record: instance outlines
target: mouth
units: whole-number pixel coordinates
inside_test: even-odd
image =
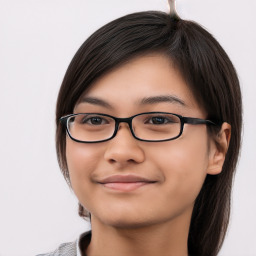
[[[133,191],[139,188],[144,186],[151,185],[157,182],[157,181],[147,179],[147,178],[137,176],[133,175],[113,175],[115,176],[111,176],[104,179],[99,182],[98,183],[105,187],[109,189],[118,191],[127,192]]]

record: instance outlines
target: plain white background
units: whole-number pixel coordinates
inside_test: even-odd
[[[54,141],[55,131],[54,116],[57,93],[68,64],[76,51],[86,38],[99,27],[117,17],[133,12],[147,10],[158,10],[167,11],[167,0],[131,0],[127,1],[107,0],[0,0],[0,139],[1,174],[0,179],[0,256],[30,256],[55,249],[60,243],[75,240],[80,233],[90,228],[88,224],[77,216],[77,200],[65,183],[57,164]],[[182,18],[195,20],[208,29],[222,45],[229,55],[239,74],[243,94],[244,110],[244,129],[242,153],[234,184],[232,205],[231,224],[220,256],[248,256],[256,255],[256,170],[255,166],[256,150],[256,105],[255,101],[256,89],[256,50],[255,19],[256,2],[252,0],[177,0],[177,9]]]

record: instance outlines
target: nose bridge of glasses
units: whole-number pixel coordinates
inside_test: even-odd
[[[120,128],[120,124],[123,123],[129,124],[128,125],[128,126],[131,132],[132,132],[132,121],[133,117],[127,118],[116,118],[115,116],[116,128],[117,132]]]

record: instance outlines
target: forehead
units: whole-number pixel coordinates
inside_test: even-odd
[[[77,105],[78,108],[81,104],[99,105],[107,107],[107,105],[113,109],[126,110],[127,108],[138,107],[144,105],[153,104],[160,104],[169,103],[181,108],[199,108],[199,107],[189,87],[184,80],[179,71],[175,68],[170,59],[162,55],[156,54],[151,54],[133,59],[103,76],[91,85],[81,98]]]

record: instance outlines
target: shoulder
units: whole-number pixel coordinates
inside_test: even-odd
[[[80,256],[82,255],[82,251],[89,245],[91,238],[91,230],[88,231],[83,233],[82,233],[77,240],[73,242],[65,243],[61,244],[56,250],[49,253],[35,255],[38,256]]]
[[[40,254],[36,256],[77,256],[76,244],[78,243],[74,242],[71,242],[69,243],[64,243],[59,246],[55,251],[48,253],[44,254]]]

